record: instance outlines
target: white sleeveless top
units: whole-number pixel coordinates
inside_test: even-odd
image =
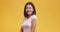
[[[22,27],[23,29],[23,32],[31,32],[31,23],[32,19],[36,19],[37,20],[37,16],[35,15],[31,15],[33,16],[29,16],[31,17],[27,19],[26,17],[23,21]],[[37,25],[37,21],[36,22]],[[36,28],[35,27],[35,29],[36,29]]]

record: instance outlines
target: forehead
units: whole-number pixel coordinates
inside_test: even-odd
[[[25,7],[33,7],[31,6],[33,5],[29,4]]]

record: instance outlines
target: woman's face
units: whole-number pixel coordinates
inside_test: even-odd
[[[32,15],[32,14],[34,10],[33,8],[29,3],[26,7],[26,12],[28,15]]]

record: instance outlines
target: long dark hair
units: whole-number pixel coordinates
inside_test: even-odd
[[[24,11],[24,15],[25,17],[29,16],[26,12],[26,7],[27,5],[31,5],[32,6],[34,10],[32,14],[32,15],[36,15],[36,10],[34,4],[32,2],[28,2],[25,4]]]

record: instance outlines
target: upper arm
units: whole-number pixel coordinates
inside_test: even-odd
[[[31,28],[31,31],[34,32],[35,32],[36,24],[36,19],[33,19],[32,22],[31,26],[32,24]]]
[[[21,26],[20,32],[23,32],[23,28]]]
[[[34,15],[32,18],[31,26],[32,24],[31,28],[31,32],[35,32],[35,30],[37,23],[37,17]]]

